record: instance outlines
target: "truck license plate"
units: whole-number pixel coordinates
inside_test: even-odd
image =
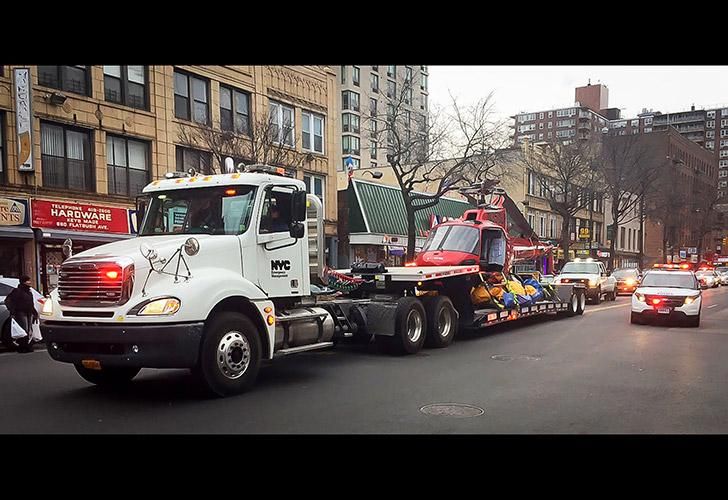
[[[658,308],[658,313],[663,314],[670,314],[671,310],[671,308],[667,307],[660,307],[662,308]]]

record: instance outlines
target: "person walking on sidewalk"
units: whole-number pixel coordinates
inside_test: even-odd
[[[12,291],[5,299],[5,304],[11,316],[28,335],[15,341],[19,344],[18,352],[27,353],[33,351],[31,342],[32,332],[32,323],[38,321],[38,314],[34,305],[34,298],[31,289],[31,278],[27,275],[20,277],[20,282],[17,288]]]

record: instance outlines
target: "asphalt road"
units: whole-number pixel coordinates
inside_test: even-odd
[[[143,370],[128,389],[111,393],[84,382],[70,365],[53,362],[44,350],[30,354],[0,353],[0,433],[482,433],[728,433],[728,328],[728,287],[705,291],[701,328],[629,325],[629,296],[588,308],[582,318],[542,319],[523,324],[503,325],[483,334],[461,337],[448,349],[426,350],[415,356],[390,357],[368,347],[345,346],[329,351],[306,353],[278,360],[262,369],[254,391],[228,399],[200,399],[186,370]],[[460,403],[484,409],[482,415],[467,417],[424,414],[421,407],[437,403]]]

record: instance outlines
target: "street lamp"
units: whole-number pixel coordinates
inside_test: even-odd
[[[374,179],[378,179],[382,178],[383,175],[382,172],[376,171],[366,170],[362,172],[362,175],[366,173],[369,173]]]

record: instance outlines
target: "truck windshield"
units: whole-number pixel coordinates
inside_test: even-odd
[[[564,266],[561,272],[563,274],[601,274],[599,265],[597,263],[581,262],[567,262]]]
[[[479,238],[479,231],[472,227],[452,225],[454,226],[440,226],[433,229],[427,239],[423,247],[423,252],[440,250],[449,251],[455,251],[474,254],[478,253],[476,250]]]
[[[636,278],[640,275],[636,269],[616,269],[611,275],[618,279],[631,278]]]
[[[255,199],[255,187],[244,185],[233,186],[174,190],[152,193],[140,232],[140,236],[167,234],[221,234],[233,235],[242,234],[248,229]]]

